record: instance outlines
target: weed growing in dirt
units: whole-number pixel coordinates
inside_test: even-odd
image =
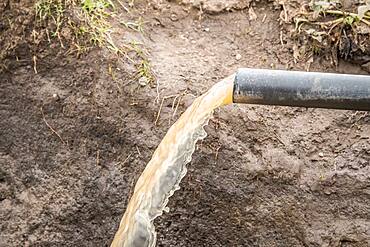
[[[294,36],[297,41],[297,46],[294,50],[294,55],[296,59],[306,59],[315,54],[328,54],[336,65],[338,57],[346,59],[360,59],[370,55],[370,1],[360,5],[354,3],[349,7],[344,8],[340,1],[312,1],[295,13],[293,20],[295,25]]]
[[[57,35],[59,32],[60,28],[62,24],[62,19],[65,11],[65,7],[62,1],[46,0],[39,0],[35,5],[37,19],[44,21],[50,18],[53,22],[55,26],[55,31],[53,32],[53,36]]]
[[[73,49],[72,50],[78,53],[82,53],[95,46],[101,47],[106,46],[116,51],[118,50],[114,44],[110,36],[111,30],[111,26],[107,18],[114,17],[115,5],[109,0],[38,0],[35,5],[36,17],[36,21],[40,24],[46,26],[46,30],[51,33],[51,37],[58,37],[62,44],[64,42],[72,44]]]
[[[150,84],[152,86],[155,81],[155,77],[150,65],[150,64],[147,58],[147,53],[146,51],[141,44],[135,41],[131,41],[126,47],[129,51],[133,51],[136,55],[138,58],[140,62],[136,63],[137,74],[136,77],[138,78],[142,78],[141,83],[139,84],[144,85]]]
[[[104,47],[119,55],[123,55],[136,65],[138,76],[144,78],[148,84],[155,81],[146,53],[143,50],[136,42],[129,43],[123,47],[118,47],[111,38],[112,28],[110,23],[110,19],[115,18],[117,13],[117,9],[114,3],[110,0],[38,0],[35,4],[36,18],[36,22],[42,31],[45,31],[49,41],[54,37],[58,38],[62,47],[68,47],[70,53],[82,54],[94,47]],[[123,26],[138,32],[144,33],[144,22],[142,18],[138,18],[138,20],[129,22],[119,21]],[[129,12],[129,9],[123,5],[121,1],[116,1],[125,11]],[[132,59],[127,53],[133,51],[137,54]],[[128,3],[129,8],[134,7],[134,1],[130,0]]]

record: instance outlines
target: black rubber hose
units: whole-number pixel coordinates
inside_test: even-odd
[[[286,106],[338,109],[370,111],[370,76],[362,75],[339,74],[310,72],[257,69],[250,69],[244,68],[238,70],[235,77],[233,96],[233,102],[237,103]]]

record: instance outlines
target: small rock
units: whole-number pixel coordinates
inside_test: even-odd
[[[145,77],[141,77],[138,81],[139,85],[143,87],[147,85],[148,83],[148,79]]]
[[[176,14],[171,14],[171,15],[170,19],[175,22],[176,21],[178,21],[178,18]]]
[[[256,20],[257,18],[257,16],[252,7],[250,7],[248,11],[249,15],[249,20],[252,21]]]
[[[235,59],[239,61],[242,57],[241,54],[237,53],[239,54],[236,54]]]
[[[206,32],[209,32],[211,30],[208,28],[204,28],[205,33]]]
[[[52,95],[52,96],[55,101],[59,101],[60,99],[59,95],[55,93]]]
[[[318,155],[321,157],[323,157],[325,155],[321,152],[320,151]]]

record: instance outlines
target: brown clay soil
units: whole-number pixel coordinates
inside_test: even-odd
[[[123,43],[133,39],[142,42],[149,52],[149,58],[157,77],[158,86],[143,86],[131,78],[135,69],[128,63],[103,49],[97,49],[79,58],[75,56],[46,55],[37,61],[37,74],[35,74],[31,51],[24,45],[18,46],[8,69],[0,75],[0,246],[109,246],[126,206],[136,180],[169,127],[194,99],[219,80],[241,67],[305,70],[305,63],[294,63],[288,36],[280,32],[279,16],[282,8],[266,0],[253,5],[257,20],[250,20],[250,13],[245,5],[230,11],[199,9],[173,1],[151,2],[138,1],[131,17],[142,15],[145,21],[145,33],[129,32],[117,23],[114,39]],[[169,203],[170,211],[155,221],[158,232],[158,246],[370,246],[370,114],[365,112],[241,105],[233,105],[217,110],[207,129],[208,137],[197,145],[188,173]],[[315,59],[309,70],[366,74],[360,67],[340,60],[337,68],[322,59]],[[174,94],[182,98],[177,111],[173,108]],[[154,123],[163,98],[163,106],[158,121]],[[109,66],[114,69],[115,81],[108,71]]]

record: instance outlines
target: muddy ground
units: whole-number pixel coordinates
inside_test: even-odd
[[[38,61],[36,74],[29,50],[21,45],[16,51],[9,70],[0,75],[0,246],[109,246],[126,206],[136,180],[169,127],[195,98],[219,80],[241,67],[305,70],[305,63],[294,63],[289,37],[280,31],[281,25],[279,18],[281,8],[266,0],[252,5],[258,21],[250,20],[250,13],[244,5],[231,11],[217,11],[212,13],[173,1],[151,2],[138,1],[129,19],[142,14],[145,21],[145,33],[129,32],[117,23],[114,38],[118,43],[133,39],[143,43],[149,52],[149,58],[157,77],[158,86],[144,86],[131,79],[135,69],[127,61],[118,58],[105,49],[96,49],[78,59],[74,56],[46,56]],[[181,188],[171,199],[169,205],[171,211],[155,221],[158,231],[158,246],[370,246],[370,114],[365,112],[240,105],[233,105],[217,110],[207,129],[208,137],[198,145]],[[310,71],[369,74],[358,66],[341,60],[336,68],[327,61],[317,58],[310,67]],[[172,107],[174,97],[166,97],[158,122],[156,118],[164,96],[183,95],[177,112]],[[113,68],[116,80],[112,79],[109,67]]]

